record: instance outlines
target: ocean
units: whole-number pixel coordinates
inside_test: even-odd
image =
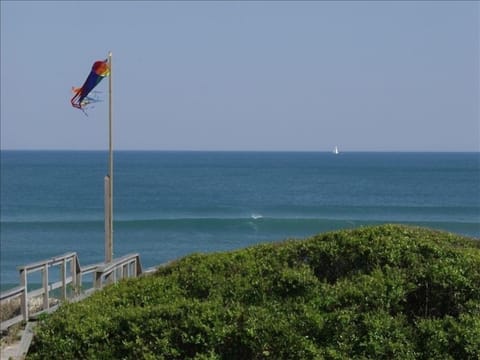
[[[114,155],[114,257],[139,252],[143,268],[158,265],[194,252],[214,252],[242,248],[256,243],[279,241],[289,238],[302,238],[321,232],[382,223],[403,223],[444,230],[480,239],[480,153],[382,153],[348,152],[337,154],[322,152],[176,152],[116,151]],[[34,262],[72,251],[77,252],[82,266],[104,261],[103,178],[108,171],[108,154],[100,151],[1,151],[0,276],[2,290],[19,282],[17,266]]]

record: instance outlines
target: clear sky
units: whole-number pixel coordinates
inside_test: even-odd
[[[475,1],[406,1],[338,2],[316,1],[283,1],[139,2],[9,1],[1,0],[1,149],[108,149],[107,80],[98,85],[103,100],[87,116],[70,105],[71,87],[82,85],[94,61],[106,58],[109,50],[113,52],[114,145],[116,149],[195,150],[291,150],[330,151],[336,144],[345,151],[479,151],[479,3]]]

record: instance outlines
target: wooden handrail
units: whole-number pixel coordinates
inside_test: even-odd
[[[115,259],[111,262],[98,267],[95,273],[95,288],[99,288],[103,287],[104,280],[107,280],[107,282],[116,282],[117,278],[136,277],[142,273],[139,254],[131,254]],[[118,269],[122,271],[119,276],[117,276]],[[133,265],[133,269],[129,268]]]
[[[50,307],[50,292],[60,288],[60,300],[76,301],[85,298],[85,294],[90,294],[94,291],[100,289],[107,284],[116,282],[124,278],[141,276],[142,272],[140,257],[138,253],[126,255],[119,258],[115,259],[108,263],[101,263],[93,264],[81,267],[76,252],[70,252],[45,260],[17,267],[20,275],[20,286],[8,290],[0,293],[0,299],[3,304],[16,298],[20,298],[21,315],[15,317],[10,319],[2,320],[1,325],[1,331],[5,330],[9,327],[23,320],[27,321],[31,318],[45,312],[49,311]],[[42,286],[37,289],[28,291],[28,275],[37,272],[42,272]],[[35,313],[29,314],[30,299],[38,296],[43,296],[43,302],[40,310],[36,309],[31,309]],[[79,290],[82,286],[83,277],[89,274],[95,274],[92,283],[93,288],[84,290],[82,294]],[[55,266],[60,266],[60,281],[50,282],[49,269]],[[71,286],[73,290],[69,296],[67,286]],[[70,263],[70,274],[67,274],[67,263]]]
[[[19,286],[6,291],[5,291],[0,294],[0,301],[8,300],[17,296],[20,296],[24,291],[25,290],[24,287]]]
[[[70,252],[72,253],[68,253],[51,258],[46,260],[38,261],[37,262],[17,267],[18,272],[19,271],[24,270],[29,271],[33,271],[41,268],[47,264],[51,266],[57,265],[63,261],[63,259],[71,258],[72,257],[76,258],[77,256],[78,255],[74,252]]]

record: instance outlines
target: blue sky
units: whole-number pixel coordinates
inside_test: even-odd
[[[108,149],[107,80],[97,86],[105,100],[90,111],[88,117],[70,106],[71,87],[82,85],[94,61],[113,53],[114,145],[116,149],[196,150],[289,150],[330,151],[337,143],[343,151],[479,151],[479,3],[474,1],[460,2],[375,1],[371,2],[281,1],[143,2],[115,1],[99,2],[23,2],[2,0],[1,5],[1,149]]]

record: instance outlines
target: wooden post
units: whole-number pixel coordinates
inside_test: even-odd
[[[48,309],[49,307],[49,293],[48,274],[48,264],[45,264],[42,270],[42,281],[44,293],[43,294],[43,309]]]
[[[110,197],[111,179],[109,176],[105,176],[104,181],[104,196],[105,218],[105,263],[108,263],[112,261],[113,243],[112,239],[111,226],[111,217],[112,219],[111,209],[110,205],[111,201]]]
[[[71,276],[72,282],[71,280],[72,287],[72,291],[71,296],[73,296],[77,295],[77,282],[78,276],[77,278],[76,263],[76,255],[71,258],[70,269]]]
[[[97,271],[95,271],[94,274],[95,277],[94,282],[95,282],[94,285],[95,288],[98,289],[102,288],[102,274],[104,273]]]
[[[29,316],[28,301],[28,291],[27,270],[24,268],[20,270],[20,281],[21,285],[24,289],[23,293],[21,297],[21,312],[23,316],[23,321],[28,321]]]
[[[75,276],[76,278],[76,295],[80,294],[81,289],[82,285],[82,276],[81,269],[77,254],[76,253],[74,258],[75,268],[75,274],[71,276]]]
[[[67,267],[66,258],[64,258],[61,265],[61,269],[62,285],[62,295],[61,293],[62,300],[65,300],[67,297],[67,273]]]

